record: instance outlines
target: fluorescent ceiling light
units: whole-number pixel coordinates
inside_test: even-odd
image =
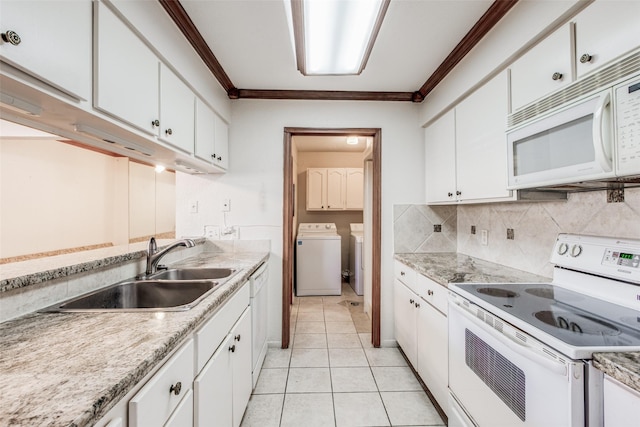
[[[359,137],[347,137],[347,141],[346,139],[347,144],[352,145],[357,145],[359,141],[358,138]]]
[[[298,69],[305,75],[356,75],[361,73],[367,62],[375,40],[389,4],[390,0],[291,0],[292,21],[296,55]]]
[[[76,124],[75,129],[76,131],[104,141],[108,143],[117,145],[129,150],[138,152],[147,156],[153,156],[154,151],[146,147],[113,135],[103,130],[82,124]]]

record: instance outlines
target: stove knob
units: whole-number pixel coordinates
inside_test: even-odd
[[[574,245],[571,250],[571,251],[570,255],[575,258],[581,255],[583,249],[582,246],[578,245]]]
[[[564,243],[561,243],[558,248],[558,254],[561,255],[565,255],[567,252],[569,248],[568,244]]]

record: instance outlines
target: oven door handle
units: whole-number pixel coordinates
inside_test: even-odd
[[[470,321],[497,340],[517,353],[526,358],[533,361],[558,375],[567,376],[567,366],[563,363],[546,357],[534,351],[525,343],[502,333],[496,330],[491,326],[486,324],[465,310],[454,302],[450,302],[449,307],[453,308]]]

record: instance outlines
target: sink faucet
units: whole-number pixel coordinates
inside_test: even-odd
[[[160,260],[163,257],[169,252],[174,249],[180,246],[184,246],[188,248],[195,246],[195,242],[191,239],[184,239],[176,241],[172,243],[168,246],[162,250],[158,252],[157,245],[155,238],[151,237],[149,243],[147,255],[146,274],[147,275],[153,274],[157,271],[157,267]]]

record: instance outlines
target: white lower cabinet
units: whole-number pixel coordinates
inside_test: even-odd
[[[189,398],[192,387],[194,370],[194,346],[193,339],[189,339],[163,366],[129,402],[129,427],[156,426],[164,425],[178,406],[182,404],[183,400]],[[187,405],[180,408],[181,420],[186,416],[192,417],[193,405]],[[185,415],[183,411],[188,411],[190,415]]]
[[[636,391],[607,375],[605,375],[603,388],[604,402],[604,427],[626,427],[632,425],[637,425],[637,409],[640,405],[640,392]]]
[[[195,426],[218,426],[222,427],[239,426],[252,390],[251,373],[251,314],[249,309],[245,309],[243,314],[196,378],[194,382],[195,398]]]
[[[411,269],[396,262],[396,270],[402,265],[401,271],[405,273],[404,277],[415,278],[411,288],[396,277],[394,285],[395,329],[396,340],[403,351],[442,409],[446,412],[448,408],[448,339],[447,306],[447,288],[417,273]]]
[[[192,426],[194,417],[193,400],[193,391],[189,390],[164,426],[165,427],[177,427]]]

